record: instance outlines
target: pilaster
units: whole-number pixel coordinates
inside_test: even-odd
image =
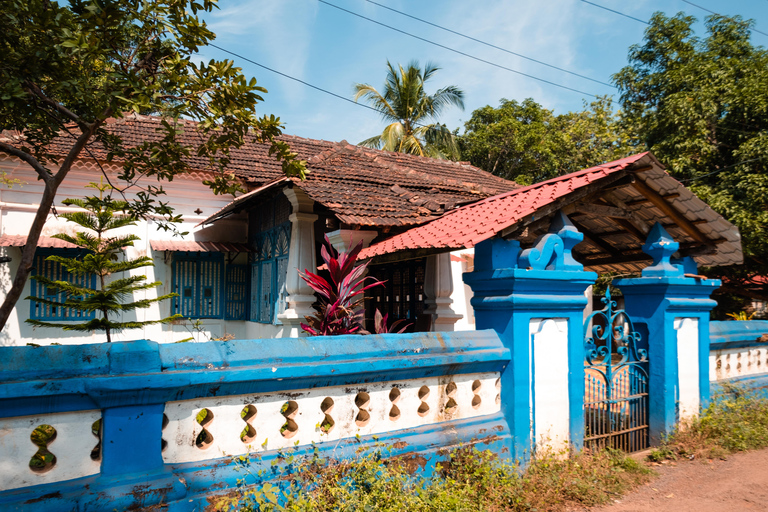
[[[651,443],[659,443],[663,436],[672,432],[681,419],[697,415],[701,406],[706,406],[709,400],[709,315],[716,302],[709,297],[720,285],[720,280],[685,277],[685,273],[696,273],[696,263],[690,258],[677,261],[670,258],[680,247],[658,222],[650,232],[643,250],[653,257],[653,263],[643,270],[641,278],[621,279],[613,282],[624,294],[625,310],[648,343],[649,385],[649,426]]]
[[[292,206],[292,212],[289,218],[291,222],[291,242],[289,250],[288,265],[286,280],[287,304],[285,312],[277,316],[284,326],[282,337],[298,337],[304,335],[301,330],[300,323],[305,321],[305,317],[313,314],[312,304],[316,301],[313,291],[299,276],[299,271],[309,270],[315,272],[317,267],[315,246],[314,223],[318,217],[313,211],[314,201],[306,195],[304,191],[296,187],[283,189]]]
[[[453,292],[453,282],[450,259],[450,253],[447,252],[427,257],[424,281],[425,307],[425,314],[430,315],[431,332],[453,331],[455,323],[463,316],[454,311],[451,306],[453,302],[451,296]]]
[[[510,425],[515,441],[513,458],[525,461],[536,444],[557,448],[570,444],[579,449],[583,443],[584,429],[583,397],[584,393],[584,376],[583,311],[587,301],[583,291],[597,279],[595,272],[586,272],[571,256],[571,249],[583,237],[560,212],[548,234],[539,238],[531,249],[521,251],[519,242],[492,239],[476,245],[474,272],[465,274],[463,279],[472,288],[477,330],[493,328],[513,355],[510,364],[501,374],[501,407]]]

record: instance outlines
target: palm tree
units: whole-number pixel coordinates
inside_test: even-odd
[[[381,134],[362,141],[360,145],[373,148],[440,158],[458,158],[459,153],[454,134],[443,124],[435,121],[447,106],[454,105],[464,109],[463,91],[455,86],[448,86],[440,89],[432,95],[427,95],[423,86],[440,68],[429,62],[422,71],[417,61],[413,61],[404,69],[400,64],[396,67],[387,61],[388,70],[383,95],[369,84],[356,84],[354,100],[362,98],[372,107],[378,111],[389,124]]]

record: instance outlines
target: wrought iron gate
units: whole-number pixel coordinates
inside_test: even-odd
[[[623,310],[615,310],[617,304],[611,298],[609,289],[601,300],[605,305],[604,309],[592,313],[585,322],[585,349],[586,353],[585,370],[585,447],[592,448],[610,447],[630,452],[646,449],[649,445],[648,426],[648,358],[647,351],[637,346],[642,337],[635,331],[631,320]]]

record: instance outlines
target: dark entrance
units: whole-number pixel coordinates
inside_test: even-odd
[[[609,289],[601,300],[606,305],[602,310],[592,313],[585,323],[585,348],[586,352],[585,371],[585,447],[593,449],[609,447],[629,452],[639,451],[649,447],[648,423],[648,356],[646,350],[638,347],[641,337],[634,329],[632,322],[623,310],[614,310],[616,303],[611,298]]]
[[[373,330],[373,320],[375,311],[378,307],[382,314],[387,314],[389,325],[399,319],[404,319],[410,326],[406,332],[420,332],[429,330],[429,318],[424,314],[424,281],[426,265],[426,258],[422,258],[394,263],[369,266],[368,275],[386,283],[383,287],[374,287],[366,292],[366,329]]]

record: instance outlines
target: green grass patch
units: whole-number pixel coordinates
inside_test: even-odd
[[[454,451],[431,478],[424,478],[404,459],[383,457],[381,452],[369,453],[354,461],[326,461],[315,458],[304,461],[291,459],[290,472],[285,470],[281,478],[274,480],[285,484],[280,486],[269,483],[253,486],[243,486],[234,494],[220,500],[217,504],[217,510],[288,512],[362,511],[373,512],[442,512],[557,511],[569,504],[589,506],[608,502],[649,479],[652,472],[642,464],[619,452],[611,451],[562,457],[547,455],[535,458],[525,471],[500,461],[494,454],[467,447]]]
[[[734,386],[729,386],[720,394],[715,396],[710,404],[699,417],[684,423],[664,441],[660,447],[652,451],[649,459],[656,462],[667,459],[690,458],[713,458],[722,457],[735,452],[759,449],[768,447],[768,399]]]

